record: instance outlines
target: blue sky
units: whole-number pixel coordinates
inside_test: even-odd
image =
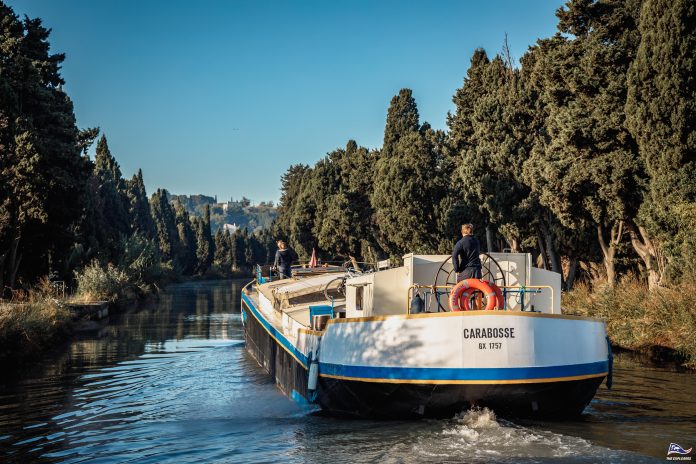
[[[412,88],[422,119],[443,130],[454,92],[460,87],[474,49],[483,46],[491,56],[500,51],[506,32],[515,59],[539,38],[555,33],[555,10],[564,3],[560,0],[508,1],[262,1],[10,0],[16,14],[42,18],[51,32],[52,51],[67,53],[63,72],[80,127],[100,126],[126,177],[142,167],[148,193],[161,186],[175,193],[218,195],[218,199],[249,197],[255,202],[279,199],[280,177],[290,164],[314,162],[350,139],[372,148],[381,146],[386,112],[390,99],[403,87]]]

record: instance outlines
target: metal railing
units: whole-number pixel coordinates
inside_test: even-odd
[[[521,311],[525,311],[525,294],[540,294],[545,289],[549,289],[551,302],[550,307],[551,313],[555,312],[555,307],[554,290],[552,286],[546,285],[538,286],[499,286],[503,293],[503,307],[499,310],[508,310],[507,305],[508,295],[516,293],[520,295],[520,301]],[[428,295],[434,295],[438,303],[441,296],[450,292],[454,285],[439,285],[435,286],[431,285],[412,284],[407,291],[407,298],[406,302],[407,314],[411,314],[411,308],[412,292],[417,289],[426,289],[424,302],[427,311]]]
[[[455,285],[436,285],[438,286],[429,285],[413,284],[408,288],[407,293],[407,302],[406,306],[408,314],[411,314],[411,309],[412,291],[418,289],[427,289],[431,290],[431,294],[435,295],[438,302],[440,297],[443,293],[449,293],[454,286]],[[428,293],[429,292],[425,291],[426,297],[423,302],[427,305],[428,297]],[[447,289],[447,292],[440,292],[439,289]],[[427,306],[426,309],[427,312]],[[439,313],[439,307],[438,310]]]
[[[542,293],[542,290],[547,289],[550,291],[550,298],[551,302],[550,307],[551,313],[555,313],[555,305],[554,290],[552,286],[546,285],[542,285],[538,286],[503,286],[499,287],[503,292],[505,303],[507,305],[507,293],[518,293],[520,296],[520,304],[523,312],[525,307],[525,294],[538,294]]]

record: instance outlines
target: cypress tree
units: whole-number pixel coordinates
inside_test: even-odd
[[[490,61],[484,49],[479,48],[474,51],[462,88],[457,89],[452,99],[456,109],[454,114],[448,114],[447,118],[449,144],[456,154],[459,155],[465,152],[473,146],[472,140],[474,132],[472,116],[474,112],[474,106],[478,98],[483,92],[483,87],[484,71]]]
[[[174,202],[174,211],[178,240],[179,249],[174,259],[176,268],[184,275],[191,275],[197,269],[197,257],[196,253],[197,249],[196,234],[195,235],[192,222],[188,213],[181,202],[178,200]]]
[[[319,248],[328,253],[329,258],[347,260],[349,256],[365,259],[364,255],[375,254],[376,245],[374,235],[373,211],[370,201],[373,184],[373,175],[375,158],[374,153],[363,147],[359,147],[355,141],[350,140],[344,149],[338,149],[332,152],[315,166],[316,175],[323,176],[328,182],[322,188],[324,199],[319,202],[314,231]]]
[[[300,244],[300,241],[307,237],[304,233],[302,237],[297,237],[294,233],[296,221],[295,214],[301,210],[302,206],[300,198],[302,191],[303,182],[310,170],[309,166],[300,164],[296,165],[291,165],[286,172],[281,178],[281,196],[278,209],[278,215],[273,227],[278,238],[285,239],[291,247],[298,253],[307,246],[305,243]]]
[[[344,183],[345,187],[344,193],[347,204],[345,214],[351,225],[351,231],[347,251],[349,255],[357,257],[364,261],[371,262],[376,262],[383,253],[377,242],[374,209],[371,203],[374,185],[375,168],[378,152],[359,146],[351,139],[347,144],[345,149],[346,159],[346,165],[343,170]]]
[[[378,242],[383,250],[393,258],[398,258],[405,253],[410,251],[422,253],[435,251],[438,245],[437,237],[433,235],[434,227],[439,221],[437,208],[445,192],[443,181],[438,164],[438,155],[432,142],[432,138],[425,135],[432,130],[427,124],[419,127],[417,106],[409,89],[403,89],[392,100],[387,116],[384,145],[375,167],[374,191],[371,200],[375,211],[375,222],[378,233]]]
[[[233,271],[237,272],[245,269],[246,265],[245,258],[246,260],[246,241],[245,232],[238,228],[231,237],[230,243],[232,263],[232,267]]]
[[[297,253],[301,260],[307,260],[312,253],[312,249],[317,246],[313,231],[316,219],[317,201],[321,197],[317,189],[321,188],[323,184],[321,180],[314,169],[308,169],[304,173],[300,182],[301,183],[298,195],[293,203],[293,208],[290,215],[289,232],[290,246]]]
[[[175,214],[168,200],[168,194],[166,190],[159,189],[151,196],[150,205],[154,221],[156,228],[159,247],[162,257],[165,261],[172,265],[174,264],[174,260],[179,252],[179,248],[178,232],[176,223]]]
[[[137,173],[133,177],[127,184],[127,193],[129,201],[129,214],[131,219],[131,223],[130,227],[131,233],[138,233],[149,239],[154,239],[156,235],[156,230],[146,192],[142,175],[142,170],[139,169]]]
[[[640,158],[648,175],[647,190],[642,203],[636,227],[631,231],[633,245],[647,267],[649,284],[652,289],[658,285],[665,270],[663,247],[669,256],[679,261],[680,246],[693,234],[691,218],[696,217],[696,181],[693,174],[696,170],[696,31],[696,3],[688,0],[643,0],[639,23],[640,43],[628,75],[628,96],[626,104],[626,124],[637,141]]]
[[[636,3],[622,0],[598,2],[570,1],[558,11],[560,34],[545,43],[543,92],[541,96],[547,109],[544,134],[535,146],[525,167],[532,188],[539,196],[539,201],[556,215],[563,225],[575,229],[591,226],[596,230],[609,285],[614,283],[616,254],[622,239],[625,222],[635,214],[640,170],[634,141],[625,128],[626,73],[637,42],[635,27]]]
[[[197,272],[200,274],[204,274],[211,266],[215,252],[215,244],[211,235],[210,220],[210,210],[209,205],[206,204],[204,217],[195,221],[196,244],[197,244],[196,252],[198,264],[197,265]]]
[[[528,236],[533,217],[533,211],[528,200],[531,191],[522,181],[522,167],[531,138],[528,129],[529,112],[524,104],[520,89],[519,71],[514,69],[499,56],[489,62],[483,50],[477,50],[472,58],[472,64],[463,87],[456,92],[454,100],[457,105],[456,117],[450,117],[451,131],[450,141],[458,151],[460,161],[458,170],[459,188],[466,204],[477,205],[487,224],[500,231],[513,251],[520,252],[523,236]]]
[[[61,54],[49,54],[49,30],[43,27],[40,20],[27,18],[22,23],[8,6],[0,2],[0,66],[3,70],[0,74],[0,288],[14,287],[18,277],[30,281],[51,271],[64,271],[63,264],[76,238],[75,233],[85,199],[85,186],[89,171],[89,163],[80,156],[79,131],[76,126],[72,103],[60,87],[65,83],[60,74],[60,66],[65,56]]]
[[[130,200],[128,199],[126,185],[122,177],[119,165],[110,151],[106,137],[102,135],[97,144],[94,163],[94,173],[96,188],[96,194],[98,198],[97,207],[89,213],[93,216],[95,223],[94,227],[103,256],[109,261],[116,262],[119,255],[122,251],[119,247],[119,241],[131,234]]]
[[[230,239],[230,235],[228,229],[223,232],[223,228],[219,228],[216,233],[214,239],[215,243],[214,262],[215,266],[225,273],[231,272]]]
[[[450,174],[449,193],[443,207],[446,212],[440,227],[448,232],[449,238],[441,246],[441,251],[451,251],[452,240],[460,236],[460,228],[462,223],[473,223],[477,234],[484,230],[488,232],[487,238],[492,238],[490,220],[484,213],[477,199],[472,194],[473,189],[478,188],[480,179],[471,174],[464,158],[475,151],[474,130],[474,122],[475,106],[479,98],[485,91],[485,72],[490,62],[485,50],[478,48],[473,53],[462,87],[456,90],[452,100],[455,105],[455,114],[448,113],[447,122],[449,129],[447,136],[448,151],[444,160],[443,171]],[[487,248],[490,252],[493,245],[491,240],[486,240]]]
[[[419,115],[416,103],[411,90],[404,88],[399,91],[399,94],[393,97],[387,112],[386,126],[385,127],[383,149],[386,151],[393,150],[396,145],[402,137],[410,133],[418,131],[420,127],[419,120]]]
[[[306,259],[311,255],[312,249],[316,249],[319,256],[325,259],[345,254],[345,244],[339,244],[332,235],[347,223],[343,210],[336,209],[342,207],[337,205],[334,198],[343,189],[341,163],[342,153],[339,149],[318,161],[312,170],[308,180],[303,186],[303,193],[304,201],[313,206],[314,210],[312,221],[311,234],[312,240],[306,243]],[[339,222],[331,223],[329,217]]]

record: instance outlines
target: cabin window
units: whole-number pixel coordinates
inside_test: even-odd
[[[363,302],[364,286],[358,286],[357,288],[356,286],[355,301],[355,310],[362,311],[363,309]]]

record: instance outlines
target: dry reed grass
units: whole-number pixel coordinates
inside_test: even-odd
[[[69,330],[70,312],[60,304],[50,283],[46,278],[32,291],[16,293],[11,301],[0,301],[0,364],[16,363],[33,356],[49,347],[63,333]]]
[[[632,276],[628,276],[612,287],[597,285],[579,284],[570,292],[563,293],[563,306],[565,313],[602,318],[606,321],[608,334],[613,344],[619,347],[636,351],[658,352],[666,350],[674,350],[680,356],[687,367],[696,368],[696,281],[691,281],[674,288],[662,288],[649,292],[645,284]]]

